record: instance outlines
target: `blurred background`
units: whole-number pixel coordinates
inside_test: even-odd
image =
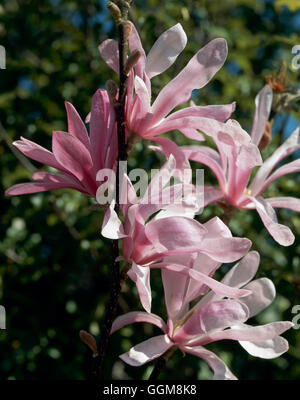
[[[13,153],[11,143],[22,135],[50,149],[52,130],[66,130],[65,100],[71,101],[84,119],[90,109],[92,94],[108,80],[117,78],[100,58],[97,47],[106,38],[116,37],[116,30],[102,0],[2,0],[0,7],[0,44],[6,48],[6,70],[0,70],[0,287],[0,304],[6,307],[7,329],[0,331],[0,379],[87,379],[90,375],[91,353],[79,340],[79,330],[84,329],[97,336],[102,323],[108,294],[110,259],[109,242],[99,236],[103,213],[90,209],[94,201],[72,190],[61,190],[11,198],[4,197],[4,191],[11,185],[29,180],[34,169],[46,168],[37,163],[25,162],[18,152]],[[292,68],[292,47],[300,43],[300,2],[296,0],[261,1],[245,0],[147,0],[134,0],[130,15],[138,30],[147,52],[161,33],[176,23],[181,22],[188,37],[187,47],[170,69],[152,81],[154,94],[176,74],[180,71],[194,53],[211,39],[222,36],[228,41],[229,51],[227,62],[207,87],[192,94],[196,105],[221,104],[238,101],[234,117],[249,131],[254,113],[254,98],[270,75],[274,77],[279,69],[292,98],[287,108],[277,111],[273,128],[273,140],[262,154],[267,157],[299,123],[300,116],[297,98],[299,71]],[[255,212],[238,212],[230,222],[233,235],[253,239],[253,247],[261,254],[261,264],[257,277],[270,277],[276,285],[278,295],[276,301],[253,322],[258,324],[279,320],[293,320],[292,307],[300,303],[300,215],[284,210],[278,212],[279,221],[292,229],[296,237],[295,244],[287,248],[281,247],[270,237]],[[290,342],[290,352],[275,360],[261,360],[248,355],[237,342],[223,341],[210,346],[240,379],[300,379],[300,331],[292,329],[284,335]],[[132,346],[159,332],[152,325],[136,324],[113,334],[104,369],[106,378],[121,379],[146,379],[152,370],[151,364],[137,369],[126,365],[117,357]],[[179,379],[210,379],[212,374],[207,365],[198,358],[176,352],[162,373],[160,378]],[[129,167],[158,168],[163,161],[143,143],[135,147],[129,162]],[[300,174],[284,176],[269,188],[268,195],[300,196]],[[124,286],[118,313],[141,309],[134,285],[128,280]],[[165,316],[159,270],[152,274],[153,312]],[[210,205],[198,219],[203,222],[215,215],[222,215],[222,211]],[[188,140],[177,131],[169,134],[179,145],[188,144]],[[215,184],[213,176],[206,170],[205,183]],[[219,276],[226,271],[226,266],[221,269]]]

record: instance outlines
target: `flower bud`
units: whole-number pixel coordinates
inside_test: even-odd
[[[272,136],[272,129],[271,124],[268,120],[265,127],[265,130],[260,142],[258,146],[260,150],[262,150],[266,148],[269,144],[271,142]]]
[[[116,105],[117,101],[116,97],[118,92],[118,87],[116,83],[112,80],[108,80],[106,83],[106,89],[108,93],[109,98],[113,105]]]
[[[110,12],[116,23],[117,24],[121,23],[121,12],[119,6],[112,2],[109,2],[107,5],[107,7]]]
[[[95,339],[92,335],[87,332],[83,330],[81,330],[79,334],[80,338],[92,351],[94,356],[96,356],[98,353],[97,344]]]
[[[131,70],[137,63],[141,55],[141,53],[140,51],[136,49],[130,54],[126,62],[124,69],[124,73],[127,75],[129,74]]]

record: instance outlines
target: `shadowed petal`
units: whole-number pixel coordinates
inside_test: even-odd
[[[167,335],[159,335],[161,336],[156,336],[149,339],[131,348],[128,352],[121,355],[120,358],[129,365],[137,367],[149,362],[157,358],[163,354],[169,349],[173,346],[173,344]]]
[[[169,29],[162,34],[160,36],[154,44],[147,56],[146,60],[145,71],[150,79],[155,76],[160,74],[170,67],[185,47],[187,42],[187,37],[182,27],[179,23]]]
[[[212,352],[200,346],[195,347],[183,346],[182,349],[184,351],[191,354],[203,359],[210,367],[213,370],[214,374],[213,380],[217,380],[238,380],[237,379],[228,368],[224,362]]]
[[[112,334],[123,327],[130,324],[139,322],[150,323],[159,327],[165,334],[167,330],[167,326],[165,322],[158,316],[154,314],[138,311],[136,312],[130,312],[120,316],[116,318],[112,326],[111,333]]]

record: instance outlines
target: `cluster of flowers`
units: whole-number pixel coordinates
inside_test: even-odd
[[[275,287],[268,278],[254,279],[259,263],[259,253],[250,251],[251,241],[246,238],[234,238],[226,224],[216,217],[203,224],[194,219],[200,203],[190,179],[184,183],[190,195],[179,203],[170,202],[170,187],[164,187],[175,177],[180,180],[182,171],[190,169],[189,159],[211,168],[216,177],[219,187],[204,186],[204,205],[222,202],[239,209],[256,209],[269,234],[281,245],[287,246],[293,243],[294,237],[289,228],[278,223],[274,207],[285,208],[300,211],[300,199],[288,197],[263,198],[262,194],[269,185],[283,175],[300,171],[300,159],[274,169],[278,163],[300,147],[300,134],[299,127],[266,161],[262,160],[260,148],[272,105],[272,89],[266,85],[256,97],[256,108],[251,136],[235,121],[230,118],[236,104],[204,106],[194,105],[172,112],[177,107],[189,101],[193,90],[203,88],[224,64],[227,56],[226,40],[220,38],[213,40],[195,54],[182,71],[161,90],[151,105],[151,79],[169,68],[184,49],[187,39],[181,25],[177,24],[161,35],[146,56],[137,32],[133,24],[129,38],[130,51],[138,50],[141,56],[129,75],[126,102],[126,142],[135,136],[158,143],[152,148],[165,154],[167,161],[150,183],[144,195],[138,198],[133,185],[127,176],[123,176],[122,189],[126,188],[127,200],[121,204],[122,222],[114,208],[114,202],[107,208],[102,227],[102,235],[113,240],[122,239],[122,259],[129,264],[128,276],[135,282],[144,312],[131,312],[116,318],[111,333],[128,324],[139,322],[151,323],[159,327],[163,333],[135,346],[120,357],[129,365],[139,366],[160,356],[175,347],[205,360],[214,372],[214,379],[236,379],[220,358],[203,346],[209,343],[224,339],[237,340],[250,355],[265,358],[278,357],[288,349],[288,342],[280,335],[292,326],[292,322],[275,322],[260,326],[247,326],[246,321],[267,307],[275,298]],[[104,181],[97,181],[97,172],[104,168],[116,169],[118,146],[115,111],[106,90],[100,89],[93,95],[91,111],[86,121],[89,125],[89,135],[85,124],[71,104],[67,102],[68,132],[53,132],[52,152],[24,138],[13,143],[21,152],[32,159],[57,169],[60,173],[37,172],[33,176],[34,182],[18,184],[7,190],[6,195],[18,195],[60,188],[72,188],[94,197]],[[161,270],[168,319],[167,323],[161,318],[151,312],[151,297],[150,274],[152,268]],[[118,74],[118,46],[115,40],[107,40],[99,46],[101,57]],[[168,139],[158,135],[177,129],[190,139],[197,140],[200,144],[180,147]],[[214,273],[224,263],[237,262],[220,282],[213,278]],[[201,144],[205,140],[199,130],[212,138],[217,150]],[[183,195],[176,183],[171,186],[172,199]],[[260,166],[250,184],[250,176],[256,166]],[[160,200],[149,202],[149,196]],[[165,186],[158,184],[162,180]]]

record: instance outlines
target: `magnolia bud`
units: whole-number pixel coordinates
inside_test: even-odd
[[[272,127],[270,122],[268,120],[265,127],[265,130],[260,142],[258,146],[260,150],[262,150],[266,148],[269,144],[271,142],[272,136]]]
[[[112,2],[109,2],[107,5],[107,7],[117,24],[121,23],[121,12],[119,6]]]
[[[118,91],[118,87],[116,83],[112,80],[108,80],[106,83],[106,89],[107,91],[111,102],[115,105],[117,101],[116,98]]]
[[[92,351],[94,356],[96,356],[98,353],[97,344],[95,339],[92,335],[87,332],[83,330],[81,330],[79,334],[80,338]]]
[[[140,51],[136,49],[130,54],[126,62],[124,69],[124,73],[127,75],[129,74],[131,70],[137,63],[141,55],[141,53]]]

